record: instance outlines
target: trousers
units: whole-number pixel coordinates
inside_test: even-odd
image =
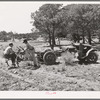
[[[31,50],[27,50],[28,53],[32,60],[34,64],[34,65],[38,65],[37,58],[36,60],[35,54],[35,50],[33,49]]]
[[[4,54],[4,57],[7,59],[11,59],[13,65],[14,63],[15,65],[16,54],[14,53],[10,54]]]

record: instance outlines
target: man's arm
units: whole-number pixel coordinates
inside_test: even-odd
[[[15,53],[11,47],[8,51],[10,53],[8,54],[12,54]]]

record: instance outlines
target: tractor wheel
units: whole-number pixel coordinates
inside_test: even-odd
[[[53,53],[55,52],[50,51],[46,52],[43,56],[43,60],[46,65],[51,65],[55,63],[56,61],[56,55]]]
[[[48,49],[43,52],[45,53],[49,51],[53,51],[50,49]]]
[[[96,54],[98,53],[92,52],[88,55],[87,60],[87,62],[91,63],[89,62],[95,63],[98,59],[98,55]]]

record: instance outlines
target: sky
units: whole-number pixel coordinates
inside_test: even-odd
[[[65,1],[61,2],[49,2],[45,1],[47,2],[39,1],[40,2],[30,1],[31,2],[26,1],[22,2],[24,1],[20,2],[12,1],[14,2],[8,1],[9,2],[5,1],[7,2],[0,1],[0,31],[4,31],[3,30],[7,32],[10,32],[11,31],[15,33],[30,33],[33,26],[32,25],[30,22],[31,20],[31,12],[36,12],[34,11],[38,10],[38,8],[44,4],[49,3],[58,3],[66,5],[69,4],[74,3],[72,2],[63,2]],[[74,2],[77,3],[79,2]]]
[[[17,33],[15,32],[20,33],[24,33],[31,32],[32,26],[32,24],[30,24],[31,18],[31,12],[34,12],[43,4],[39,3],[40,4],[29,2],[0,2],[0,31],[5,30],[7,32],[11,31]]]

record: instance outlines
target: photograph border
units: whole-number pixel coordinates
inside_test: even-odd
[[[56,95],[47,95],[45,99],[45,97],[38,97],[40,96],[40,93],[36,93],[35,95],[39,96],[36,98],[32,98],[29,96],[28,98],[22,97],[18,97],[18,94],[16,94],[17,93],[21,93],[21,95],[24,93],[27,94],[29,92],[26,93],[25,92],[25,90],[22,94],[21,92],[18,92],[17,91],[14,95],[12,91],[10,95],[10,96],[13,95],[13,96],[16,95],[15,98],[12,98],[7,95],[10,93],[7,93],[11,91],[4,92],[3,90],[1,94],[0,92],[0,100],[54,100],[52,99],[56,100],[54,99],[61,100],[99,100],[100,98],[100,93],[98,92],[94,93],[96,92],[90,92],[85,98],[86,93],[82,92],[78,92],[80,93],[76,92],[78,93],[74,92],[70,93],[72,94],[68,93],[66,94],[67,96],[70,95],[70,97],[66,98],[68,97],[63,97],[63,95],[59,98],[60,97],[56,97],[59,96],[60,93],[56,91],[58,95],[56,96]],[[77,2],[75,3],[80,2],[90,2],[88,3],[95,2],[100,2],[99,0],[0,0],[0,2],[15,2],[13,1],[18,2],[16,1],[21,2],[47,2],[45,1],[50,2]],[[41,95],[42,96],[43,94],[43,96],[48,92],[43,92]],[[32,95],[34,91],[33,91],[29,94]],[[73,93],[75,97],[71,97],[72,95]],[[51,91],[49,92],[48,90],[49,93],[54,93]],[[77,93],[79,94],[77,96]],[[78,96],[79,96],[80,97],[76,97]]]

